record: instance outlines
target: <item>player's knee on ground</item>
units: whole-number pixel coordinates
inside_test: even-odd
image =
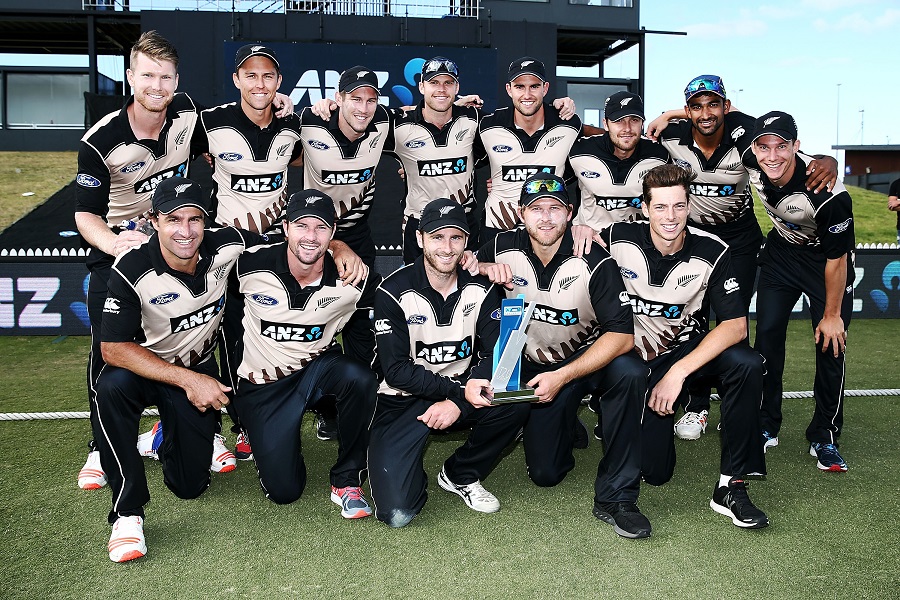
[[[565,477],[567,473],[551,468],[550,465],[543,465],[536,467],[528,466],[527,469],[529,477],[538,487],[553,487],[560,483]]]
[[[658,468],[649,468],[642,469],[642,478],[645,483],[655,486],[660,486],[665,484],[671,480],[674,472],[674,465],[671,469],[662,467]]]
[[[260,483],[262,488],[265,493],[266,497],[275,503],[282,505],[289,504],[300,498],[305,487],[305,482],[295,481],[268,486],[261,478]]]
[[[172,493],[181,499],[188,500],[197,498],[209,487],[210,483],[209,473],[207,472],[206,476],[192,480],[187,480],[179,482],[174,482],[166,478],[165,483]]]
[[[409,524],[418,513],[419,512],[411,509],[393,509],[385,511],[377,511],[376,515],[378,519],[393,528],[400,528]]]

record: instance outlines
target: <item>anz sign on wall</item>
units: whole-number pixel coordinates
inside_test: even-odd
[[[298,111],[324,98],[334,98],[341,71],[356,65],[366,66],[376,72],[381,92],[379,102],[385,106],[397,107],[416,104],[421,98],[417,85],[423,62],[435,56],[443,56],[456,62],[460,71],[460,94],[479,94],[488,110],[498,107],[496,93],[498,87],[497,50],[478,48],[440,48],[420,46],[403,46],[265,42],[259,41],[276,51],[282,70],[282,84],[279,91],[290,96]],[[247,42],[224,42],[225,74],[233,72],[235,52]],[[225,98],[237,99],[238,94],[231,82],[231,77],[223,78]]]

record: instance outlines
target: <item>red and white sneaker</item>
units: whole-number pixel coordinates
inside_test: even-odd
[[[138,516],[124,516],[117,519],[113,526],[108,548],[110,560],[117,563],[121,563],[143,557],[147,551],[143,530],[143,519]]]
[[[372,515],[372,510],[363,496],[361,487],[354,487],[350,486],[342,488],[338,488],[331,486],[331,500],[336,504],[341,507],[341,514],[344,518],[351,519],[363,518]]]
[[[241,430],[238,434],[235,446],[235,455],[238,460],[251,460],[253,456],[252,450],[248,436],[244,430]]]
[[[78,485],[81,489],[88,490],[98,489],[104,487],[107,483],[107,478],[101,465],[99,452],[95,450],[90,452],[85,464],[79,473],[78,478]]]
[[[236,469],[236,457],[225,445],[225,438],[220,434],[215,434],[213,441],[213,449],[210,470],[217,473],[225,473],[230,472]]]

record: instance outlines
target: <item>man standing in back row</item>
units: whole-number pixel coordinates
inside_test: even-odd
[[[569,151],[582,130],[582,124],[577,115],[565,121],[552,106],[544,102],[550,86],[544,64],[533,57],[522,57],[509,64],[506,90],[512,101],[512,107],[502,108],[483,118],[479,127],[480,138],[490,164],[490,190],[484,206],[485,222],[481,237],[481,244],[489,243],[501,231],[513,229],[521,222],[517,208],[523,182],[530,176],[539,172],[563,176]]]
[[[777,446],[782,417],[781,411],[786,332],[791,311],[802,293],[808,298],[816,348],[816,371],[814,385],[815,409],[806,433],[811,455],[817,458],[817,467],[823,471],[844,472],[848,467],[838,450],[838,440],[843,428],[846,337],[852,313],[854,279],[853,252],[855,241],[851,198],[840,181],[829,191],[813,192],[805,184],[805,173],[813,158],[800,152],[795,120],[785,112],[773,111],[756,120],[752,146],[753,154],[744,156],[744,162],[773,225],[760,256],[761,268],[757,299],[756,348],[765,359],[767,369],[761,415],[763,448]]]

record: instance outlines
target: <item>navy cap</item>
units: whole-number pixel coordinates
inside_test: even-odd
[[[752,141],[756,141],[759,137],[770,134],[775,135],[786,141],[792,141],[797,140],[798,132],[796,122],[792,116],[784,112],[778,111],[771,111],[756,119]]]
[[[312,189],[294,193],[290,196],[285,213],[287,222],[293,222],[305,217],[314,217],[319,219],[332,229],[334,227],[336,214],[333,199],[327,194],[318,190]]]
[[[339,80],[338,91],[342,93],[349,93],[361,87],[367,86],[373,88],[376,92],[380,94],[377,76],[372,70],[360,65],[357,65],[346,70],[342,73]]]
[[[544,63],[535,58],[526,56],[515,60],[509,65],[507,82],[511,82],[521,75],[529,74],[538,78],[543,82],[547,81],[546,71]]]
[[[208,216],[210,215],[210,200],[208,194],[204,193],[200,185],[192,180],[182,177],[171,177],[160,182],[155,189],[152,199],[152,211],[157,214],[169,214],[176,210],[186,207],[194,207],[199,209]]]
[[[256,56],[260,56],[268,58],[275,64],[276,68],[280,70],[280,65],[274,50],[263,45],[256,44],[242,46],[237,52],[235,58],[235,72],[246,61],[250,58]]]
[[[519,206],[524,207],[541,198],[547,197],[556,199],[566,206],[570,204],[565,182],[562,178],[552,173],[539,172],[528,177],[523,184],[522,190],[520,195]]]
[[[604,107],[604,114],[606,119],[610,121],[615,122],[630,116],[635,116],[645,121],[643,101],[639,95],[626,91],[619,91],[607,98]]]
[[[432,233],[441,229],[449,227],[453,227],[461,230],[467,235],[470,233],[464,209],[461,204],[453,200],[445,198],[439,198],[429,202],[425,207],[422,212],[419,225],[419,231],[426,233]]]

